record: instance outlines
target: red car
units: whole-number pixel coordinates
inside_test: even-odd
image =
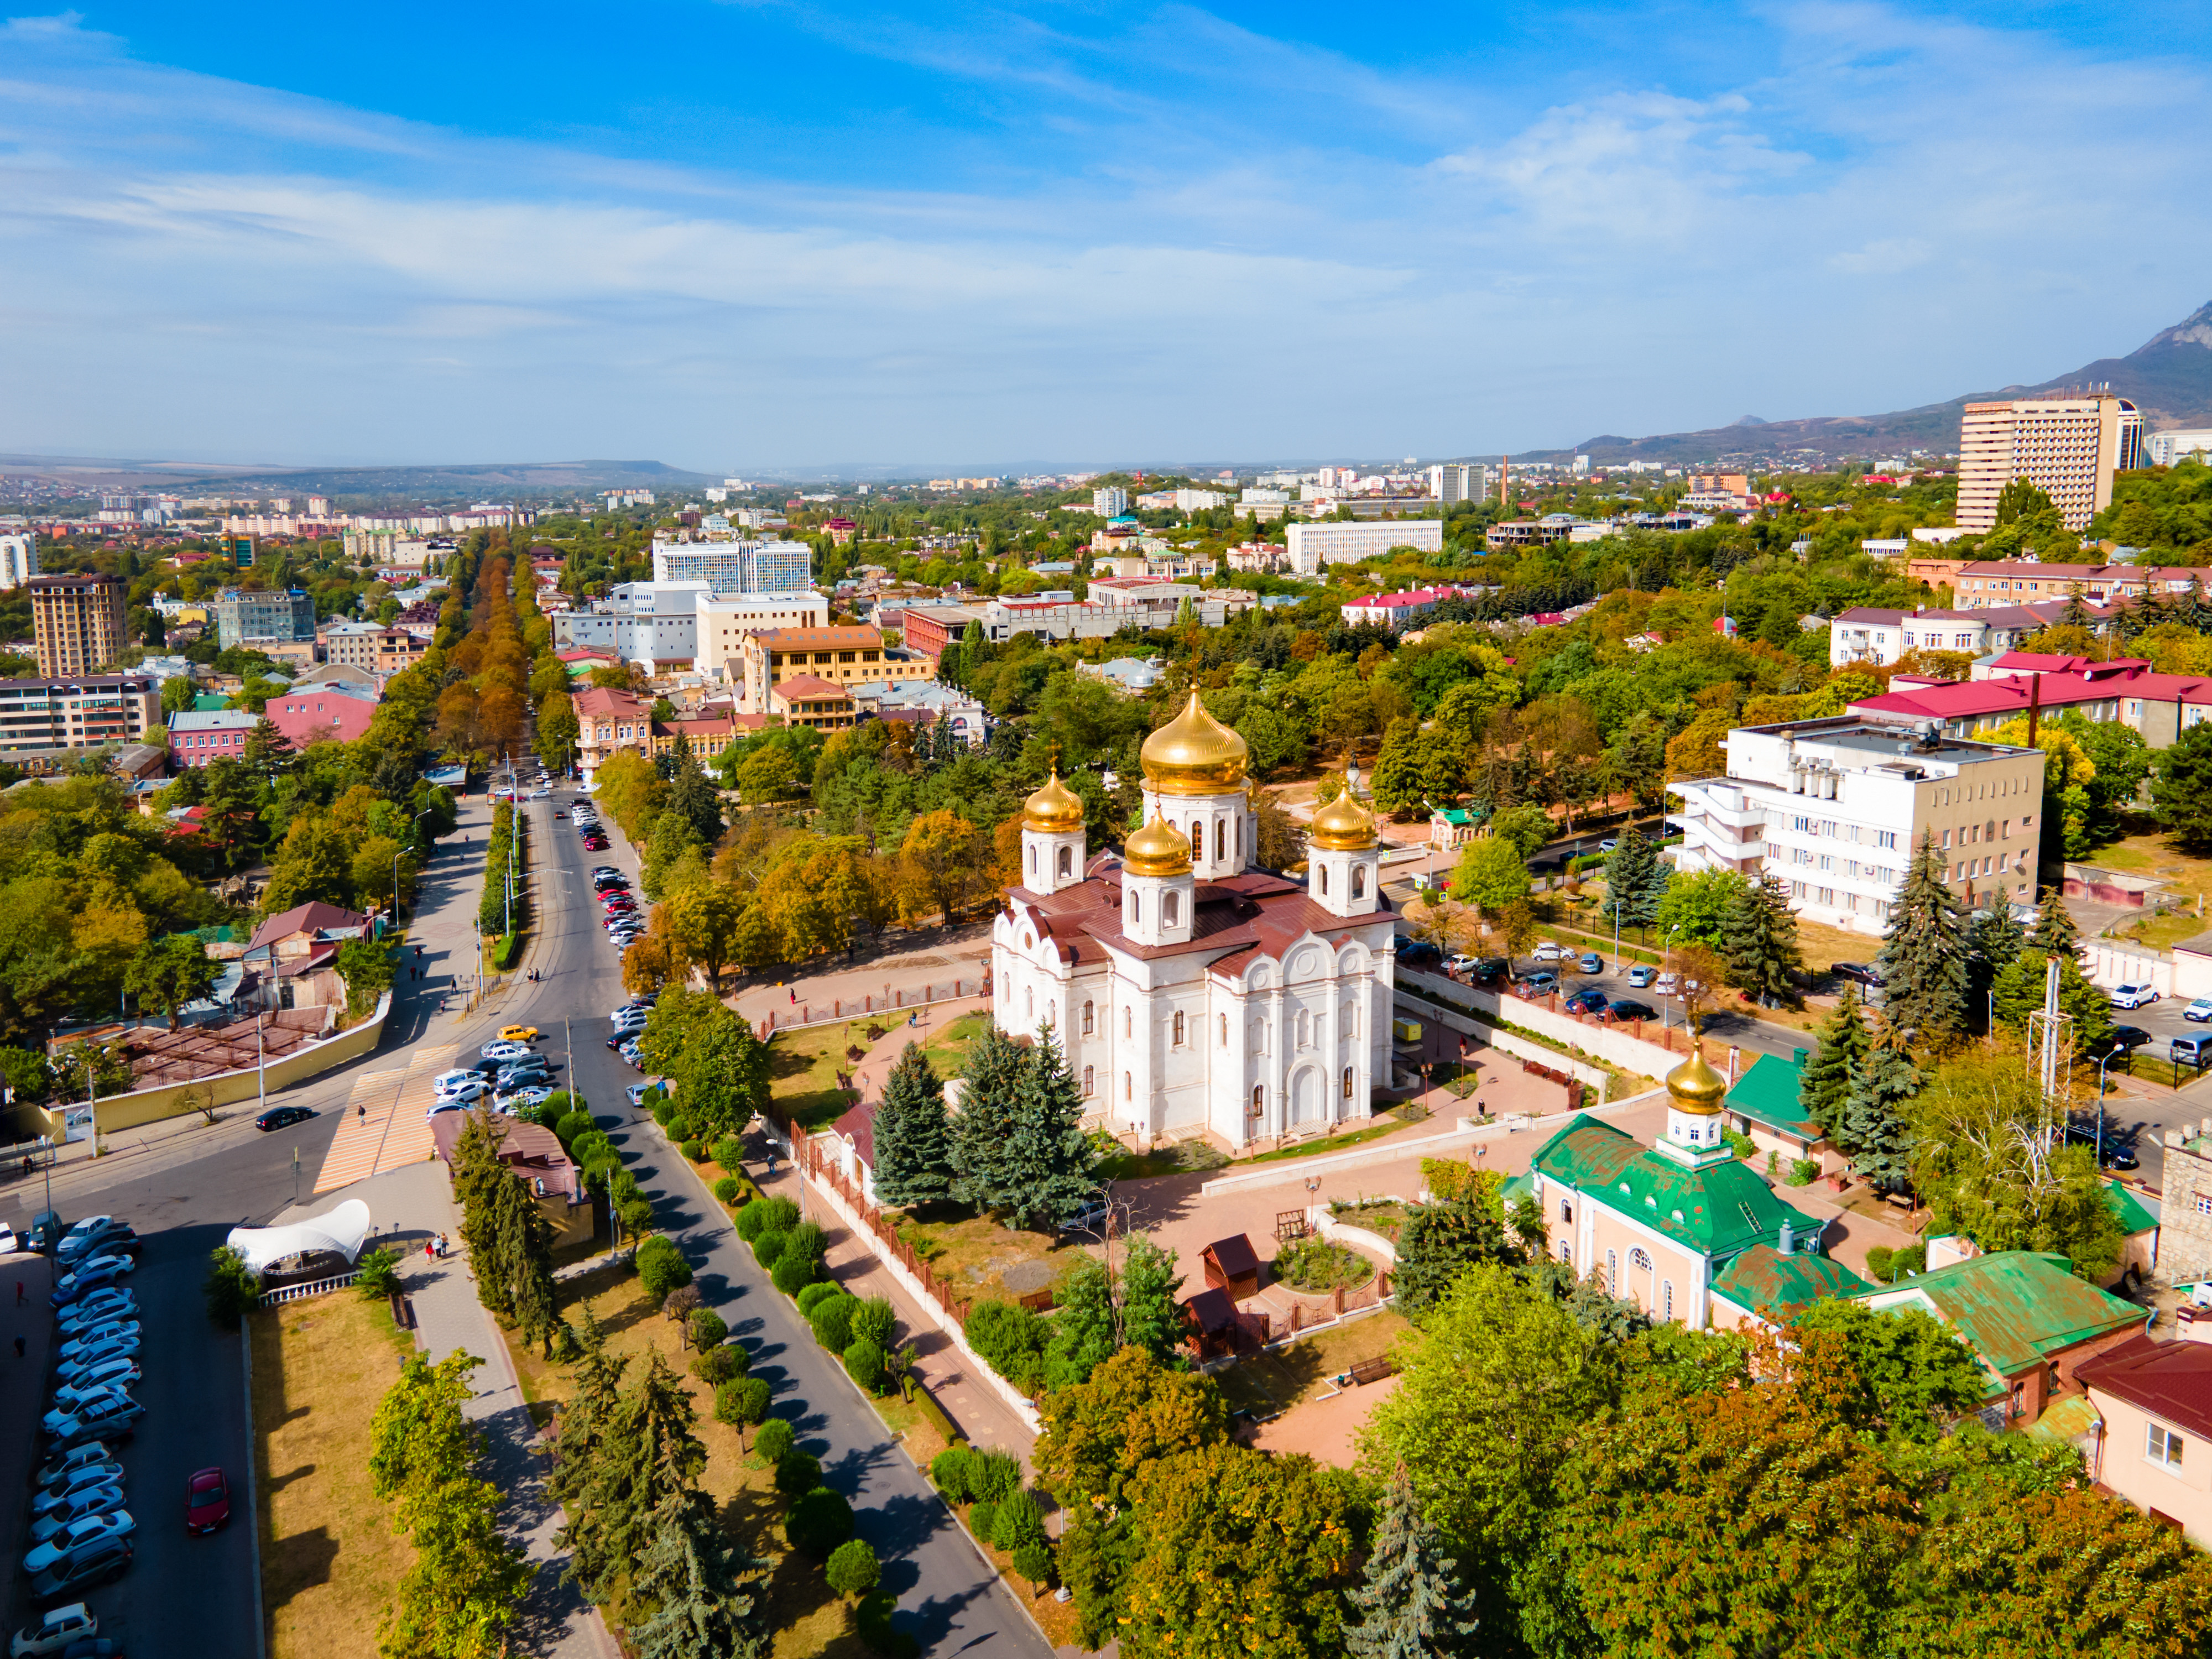
[[[209,1468],[193,1474],[188,1480],[186,1524],[189,1533],[210,1534],[222,1528],[230,1516],[230,1504],[226,1477],[221,1468]]]

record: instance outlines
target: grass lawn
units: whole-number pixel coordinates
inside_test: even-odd
[[[1231,1406],[1260,1417],[1273,1416],[1318,1395],[1355,1362],[1389,1353],[1399,1336],[1411,1328],[1409,1322],[1394,1310],[1387,1310],[1334,1327],[1313,1337],[1235,1362],[1215,1376]]]
[[[846,1057],[848,1047],[867,1048],[867,1018],[857,1018],[848,1022],[775,1034],[769,1045],[769,1063],[772,1097],[778,1114],[794,1117],[809,1131],[824,1128],[850,1105],[850,1097],[836,1086],[836,1075],[840,1071],[850,1072],[854,1063]]]
[[[939,1275],[958,1287],[958,1293],[973,1299],[1018,1299],[1005,1284],[1003,1273],[1019,1264],[1040,1261],[1051,1265],[1060,1277],[1086,1258],[1079,1242],[1061,1242],[1053,1234],[1015,1229],[961,1207],[938,1206],[919,1218],[910,1212],[900,1214],[896,1223],[900,1237]]]
[[[1145,1153],[1134,1152],[1117,1144],[1115,1151],[1102,1158],[1097,1169],[1099,1179],[1109,1181],[1139,1180],[1179,1173],[1200,1172],[1222,1167],[1230,1161],[1227,1155],[1200,1138],[1194,1137],[1182,1141],[1168,1144]]]
[[[613,1266],[558,1285],[560,1310],[574,1323],[587,1303],[612,1352],[631,1357],[630,1377],[636,1376],[648,1348],[657,1349],[691,1395],[697,1418],[695,1429],[708,1454],[701,1487],[715,1500],[722,1524],[738,1546],[771,1563],[767,1577],[768,1614],[776,1632],[771,1651],[774,1659],[808,1659],[828,1652],[839,1659],[865,1659],[867,1653],[853,1630],[850,1609],[827,1588],[820,1565],[786,1549],[781,1528],[784,1506],[773,1490],[772,1470],[757,1467],[740,1447],[738,1430],[713,1420],[711,1390],[688,1374],[693,1354],[683,1347],[678,1326],[652,1308],[633,1271]],[[536,1418],[550,1421],[552,1406],[568,1394],[568,1367],[546,1361],[509,1335],[509,1351]],[[799,1402],[780,1401],[787,1413]]]
[[[414,1344],[393,1327],[386,1304],[341,1293],[256,1313],[247,1321],[253,1359],[252,1401],[264,1606],[272,1659],[327,1659],[376,1651],[376,1627],[414,1557],[413,1546],[392,1528],[389,1507],[374,1496],[368,1471],[372,1413]]]
[[[1429,1112],[1416,1103],[1412,1103],[1377,1114],[1374,1127],[1341,1134],[1318,1136],[1235,1162],[1240,1164],[1267,1163],[1324,1154],[1380,1139],[1403,1129],[1431,1121]]]
[[[2166,915],[2147,914],[2139,920],[2117,924],[2115,933],[2156,949],[2166,949],[2207,930],[2198,911],[2212,891],[2212,860],[2191,857],[2176,851],[2162,834],[2130,836],[2080,862],[2131,875],[2160,878],[2167,884],[2161,895],[2174,907]]]
[[[1375,1233],[1395,1243],[1401,1230],[1411,1215],[1414,1206],[1406,1202],[1392,1200],[1363,1206],[1332,1206],[1331,1215],[1334,1221]]]

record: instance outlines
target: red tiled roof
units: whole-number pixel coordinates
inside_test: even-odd
[[[800,675],[778,681],[773,689],[775,695],[786,700],[848,696],[847,688],[811,675]]]
[[[1389,919],[1387,909],[1354,919],[1340,917],[1312,901],[1299,885],[1266,871],[1253,871],[1194,886],[1191,937],[1185,942],[1159,945],[1139,945],[1122,933],[1119,861],[1106,856],[1092,862],[1086,880],[1048,896],[1018,886],[1009,890],[1009,898],[1026,907],[1040,931],[1053,941],[1064,962],[1102,962],[1112,952],[1147,961],[1200,951],[1218,954],[1209,971],[1225,975],[1238,971],[1256,954],[1279,960],[1295,942],[1310,933],[1327,939]]]
[[[2166,1423],[2175,1425],[2203,1439],[2212,1440],[2212,1344],[2190,1340],[2160,1342],[2145,1334],[2138,1334],[2076,1367],[2074,1379],[2084,1387],[2108,1391]]]
[[[855,1104],[832,1124],[833,1132],[851,1139],[859,1160],[872,1170],[874,1161],[872,1133],[878,1103],[864,1101]]]
[[[1949,720],[2026,713],[2033,702],[2047,709],[2128,696],[2155,702],[2212,702],[2212,678],[2169,675],[2136,671],[2108,673],[2027,672],[1995,679],[1957,683],[1887,693],[1856,701],[1849,707],[1853,714]]]
[[[650,706],[632,693],[607,687],[588,687],[573,693],[571,698],[573,712],[579,717],[606,715],[619,718],[636,719],[647,716]]]
[[[249,951],[305,931],[317,933],[337,929],[358,929],[366,922],[365,915],[316,900],[299,906],[264,921],[249,940]]]

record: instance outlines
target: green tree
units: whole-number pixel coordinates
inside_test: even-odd
[[[1930,832],[1914,855],[1892,914],[1877,963],[1885,985],[1885,1015],[1893,1027],[1928,1042],[1966,1030],[1966,953],[1960,902],[1948,885],[1948,867]]]
[[[345,988],[349,1014],[358,1019],[373,1011],[380,995],[392,985],[396,971],[388,946],[367,938],[349,940],[339,948],[335,966]]]
[[[1364,1582],[1350,1597],[1364,1618],[1343,1630],[1344,1644],[1353,1659],[1430,1659],[1470,1651],[1480,1620],[1474,1603],[1457,1581],[1456,1563],[1443,1555],[1441,1538],[1423,1516],[1407,1471],[1401,1467],[1394,1471],[1364,1571]]]
[[[179,1028],[179,1012],[185,1005],[208,995],[216,982],[216,969],[197,935],[173,934],[149,942],[133,958],[125,977],[125,989],[138,1000],[142,1007],[150,1005],[161,1010],[172,1031]]]
[[[1461,1197],[1419,1206],[1401,1227],[1394,1281],[1401,1312],[1415,1320],[1446,1297],[1462,1274],[1478,1264],[1514,1264],[1523,1259],[1521,1250],[1508,1239],[1501,1209],[1486,1186]]]
[[[1477,906],[1486,914],[1497,915],[1516,900],[1526,898],[1531,888],[1531,877],[1517,846],[1499,835],[1482,836],[1468,843],[1449,879],[1449,890],[1453,899]]]
[[[1855,986],[1847,981],[1836,1008],[1816,1034],[1816,1048],[1801,1073],[1800,1103],[1808,1118],[1832,1139],[1840,1133],[1850,1087],[1870,1043]]]
[[[1841,1346],[1850,1385],[1829,1402],[1854,1428],[1886,1437],[1932,1443],[1954,1419],[1980,1405],[1991,1386],[1971,1344],[1923,1310],[1906,1306],[1875,1311],[1863,1302],[1828,1298],[1816,1303],[1793,1320],[1790,1328],[1801,1337],[1823,1332]]]
[[[1670,875],[1655,918],[1656,927],[1672,945],[1702,944],[1719,951],[1727,945],[1729,919],[1750,883],[1740,873],[1717,869]]]
[[[623,1398],[605,1432],[593,1447],[592,1465],[580,1477],[580,1493],[556,1545],[573,1556],[567,1576],[595,1600],[603,1601],[614,1592],[629,1564],[651,1541],[653,1512],[672,1494],[694,1491],[705,1460],[704,1449],[693,1431],[695,1415],[690,1396],[657,1348],[648,1350],[645,1373]]]
[[[198,692],[193,682],[185,675],[164,679],[161,694],[161,708],[164,715],[191,711],[196,708]]]
[[[1967,927],[1968,980],[1968,1016],[1972,1026],[1986,1029],[1990,993],[1997,975],[2020,955],[2027,939],[2008,902],[2001,897],[1974,912]]]
[[[1549,813],[1539,805],[1526,802],[1501,809],[1492,818],[1491,827],[1492,835],[1511,842],[1524,861],[1534,858],[1554,836],[1557,829]]]
[[[264,913],[272,915],[315,900],[347,907],[354,901],[352,848],[345,833],[326,813],[307,812],[295,817],[273,858],[270,878],[261,897]]]
[[[2114,1030],[2109,994],[2087,980],[2075,955],[2069,953],[2059,957],[2058,1003],[2061,1012],[2071,1018],[2067,1039],[2075,1054],[2100,1055],[2110,1044]],[[2029,1016],[2045,1006],[2049,958],[2037,949],[2022,951],[1993,981],[1990,999],[1998,1024],[2019,1036],[2030,1035]]]
[[[1605,866],[1607,895],[1602,914],[1621,929],[1647,926],[1656,920],[1668,887],[1669,871],[1659,860],[1656,848],[1632,827],[1624,832]]]
[[[1084,1381],[1115,1352],[1133,1348],[1167,1364],[1175,1361],[1183,1324],[1176,1297],[1183,1281],[1176,1271],[1176,1255],[1140,1235],[1129,1237],[1118,1277],[1109,1263],[1088,1259],[1062,1280],[1058,1295],[1060,1304],[1045,1356],[1048,1386],[1060,1389]]]
[[[2044,890],[2034,923],[2027,935],[2027,945],[2038,952],[2079,961],[2081,933],[2079,927],[2066,908],[2060,889],[2048,886]]]
[[[1797,918],[1790,906],[1788,887],[1778,877],[1763,875],[1738,891],[1730,911],[1725,950],[1730,978],[1741,988],[1752,993],[1762,1006],[1775,1007],[1796,1000],[1794,974],[1802,968],[1802,951],[1798,941]]]
[[[475,1395],[471,1376],[484,1362],[464,1351],[457,1349],[434,1364],[420,1353],[407,1355],[398,1382],[384,1394],[372,1416],[369,1469],[374,1493],[385,1502],[403,1499],[410,1492],[429,1492],[465,1474],[480,1451],[480,1431],[461,1414],[463,1404]]]
[[[916,1042],[908,1042],[887,1078],[873,1124],[875,1194],[878,1202],[890,1208],[918,1207],[947,1200],[952,1189],[951,1136],[941,1084],[926,1052]]]
[[[2151,786],[2151,799],[2160,819],[2181,851],[2198,857],[2212,853],[2212,726],[2202,723],[2186,728],[2157,758]]]
[[[1010,1212],[1017,1225],[1055,1227],[1097,1196],[1097,1152],[1080,1125],[1085,1109],[1081,1091],[1050,1028],[1030,1050],[1017,1088],[1001,1167],[998,1206]]]
[[[630,1625],[640,1659],[758,1659],[769,1650],[771,1632],[760,1577],[769,1563],[739,1553],[724,1539],[713,1517],[711,1500],[693,1491],[669,1492],[653,1513],[651,1541],[635,1564],[631,1589],[635,1599],[652,1609],[650,1616]]]
[[[720,841],[724,826],[720,799],[714,785],[708,781],[692,752],[687,737],[679,733],[673,748],[675,774],[670,783],[667,808],[684,819],[696,841],[711,849]]]
[[[1911,1141],[1904,1115],[1906,1103],[1918,1091],[1923,1080],[1905,1051],[1899,1033],[1886,1025],[1881,1039],[1873,1043],[1853,1074],[1834,1139],[1852,1158],[1853,1168],[1862,1179],[1884,1190],[1900,1189],[1909,1179]]]
[[[973,1040],[963,1061],[960,1111],[951,1119],[951,1161],[955,1194],[963,1201],[986,1209],[1000,1207],[1011,1183],[1008,1158],[1018,1092],[1027,1065],[1026,1052],[994,1023]]]
[[[1151,1463],[1174,1452],[1199,1449],[1222,1442],[1228,1437],[1227,1408],[1212,1379],[1171,1365],[1153,1353],[1126,1346],[1091,1370],[1086,1379],[1049,1391],[1039,1404],[1044,1428],[1032,1456],[1037,1476],[1066,1504],[1078,1508],[1121,1508],[1131,1481]]]

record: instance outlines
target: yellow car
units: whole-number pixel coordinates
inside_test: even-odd
[[[516,1024],[502,1028],[499,1034],[501,1040],[525,1042],[534,1042],[539,1036],[538,1029],[533,1026]]]

